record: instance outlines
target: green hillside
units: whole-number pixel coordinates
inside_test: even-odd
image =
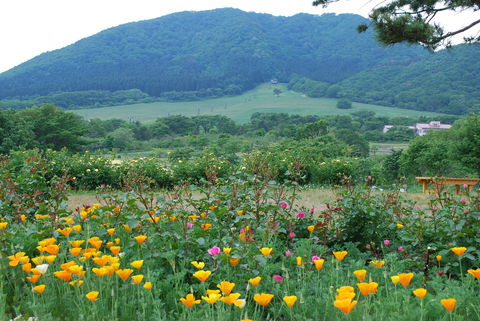
[[[154,19],[126,24],[106,30],[61,49],[45,53],[0,75],[0,98],[45,95],[62,92],[97,90],[112,91],[138,89],[151,96],[178,99],[178,92],[190,92],[189,97],[202,99],[207,97],[239,94],[275,77],[287,83],[292,74],[298,74],[316,80],[335,83],[364,70],[383,65],[398,64],[407,64],[427,55],[424,49],[402,45],[386,48],[379,46],[371,32],[358,34],[355,27],[369,20],[352,14],[326,14],[320,16],[301,14],[290,17],[280,17],[227,8],[198,12],[181,12]]]
[[[435,111],[456,114],[463,114],[480,111],[480,62],[478,58],[480,53],[480,44],[470,44],[457,46],[427,56],[422,60],[406,66],[385,66],[357,74],[339,83],[339,95],[348,97],[356,101],[419,110]]]
[[[356,111],[363,110],[374,111],[377,116],[394,117],[412,117],[442,115],[437,113],[425,112],[358,103],[353,103],[353,109],[343,110],[336,108],[337,99],[321,98],[310,98],[300,93],[287,90],[285,84],[278,85],[264,84],[239,96],[222,98],[191,102],[164,102],[115,106],[102,108],[73,110],[72,111],[88,119],[98,118],[102,120],[116,118],[143,121],[152,121],[159,117],[177,114],[188,116],[217,114],[226,116],[240,123],[246,123],[254,112],[279,112],[303,115],[331,115],[335,114],[346,115]],[[280,96],[276,97],[273,92],[274,87],[282,90]]]

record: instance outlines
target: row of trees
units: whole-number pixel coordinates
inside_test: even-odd
[[[212,144],[229,146],[230,151],[239,152],[253,148],[257,145],[268,144],[279,139],[300,139],[317,137],[329,133],[350,145],[356,145],[354,155],[368,155],[368,141],[408,141],[414,137],[414,132],[406,127],[418,122],[426,122],[437,119],[445,123],[452,123],[459,117],[447,116],[430,119],[426,118],[414,119],[405,117],[389,118],[376,116],[374,112],[362,111],[353,112],[351,116],[304,116],[281,113],[254,113],[248,123],[238,124],[226,116],[214,115],[202,115],[191,117],[176,115],[159,118],[151,123],[132,122],[119,119],[102,120],[96,119],[86,121],[77,115],[48,104],[42,106],[19,111],[5,110],[0,112],[1,121],[0,130],[0,153],[6,153],[13,149],[37,147],[59,149],[66,146],[71,150],[91,149],[148,150],[154,148],[190,148],[196,151]],[[388,124],[397,125],[386,134],[382,133],[383,127]]]

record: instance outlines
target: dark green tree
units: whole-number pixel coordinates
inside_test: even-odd
[[[65,147],[74,151],[80,150],[85,143],[85,141],[82,136],[87,130],[86,123],[81,116],[63,110],[51,104],[47,104],[42,106],[24,110],[19,112],[19,116],[28,124],[30,125],[36,142],[40,148],[51,148],[57,150]]]
[[[349,99],[343,98],[337,101],[336,107],[339,109],[351,109],[352,107],[352,103]]]
[[[378,5],[373,9],[369,16],[378,40],[383,44],[390,45],[405,41],[412,44],[420,44],[428,48],[433,49],[443,45],[450,45],[452,36],[466,32],[480,23],[480,19],[476,19],[472,21],[465,21],[464,26],[456,30],[449,31],[445,31],[443,27],[436,23],[433,19],[439,12],[449,12],[453,13],[467,10],[480,11],[480,2],[477,0],[389,0],[387,1],[378,1]],[[315,0],[312,5],[325,7],[330,3],[340,1],[338,0]],[[480,36],[477,32],[476,36],[465,38],[465,42],[480,41]],[[363,32],[369,29],[367,25],[363,24],[358,26],[358,31]]]
[[[460,127],[455,131],[454,157],[458,159],[466,166],[475,170],[478,175],[480,175],[480,116],[471,116],[459,122]]]
[[[17,112],[11,110],[7,110],[3,111],[0,110],[0,154],[8,154],[12,150],[16,150],[20,148],[30,148],[34,146],[34,135],[29,124],[25,120],[20,117]]]

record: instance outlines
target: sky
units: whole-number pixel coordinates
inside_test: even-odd
[[[197,11],[228,7],[238,8],[242,10],[276,15],[289,16],[302,12],[319,15],[330,12],[341,13],[355,13],[367,17],[371,9],[377,2],[373,0],[344,0],[329,6],[325,9],[311,6],[312,0],[201,0],[177,0],[173,1],[157,0],[0,0],[0,72],[5,71],[34,57],[44,52],[62,48],[79,40],[111,27],[130,22],[156,18],[170,13],[182,11]],[[442,19],[453,25],[459,25],[463,19],[459,16],[450,14]]]

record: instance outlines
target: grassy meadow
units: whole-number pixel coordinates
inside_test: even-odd
[[[348,115],[353,112],[361,110],[374,111],[377,116],[394,117],[418,117],[424,115],[428,116],[441,115],[436,113],[418,111],[382,106],[357,103],[353,103],[353,108],[348,110],[336,109],[337,99],[321,98],[310,98],[300,93],[289,91],[283,83],[278,85],[264,84],[239,96],[188,102],[161,102],[138,104],[124,105],[92,109],[71,110],[87,119],[98,118],[102,120],[116,118],[145,122],[154,120],[160,117],[177,114],[186,116],[207,115],[224,115],[239,123],[246,123],[254,112],[273,113],[293,113],[301,115]],[[273,88],[278,88],[283,91],[278,97],[273,94]]]

